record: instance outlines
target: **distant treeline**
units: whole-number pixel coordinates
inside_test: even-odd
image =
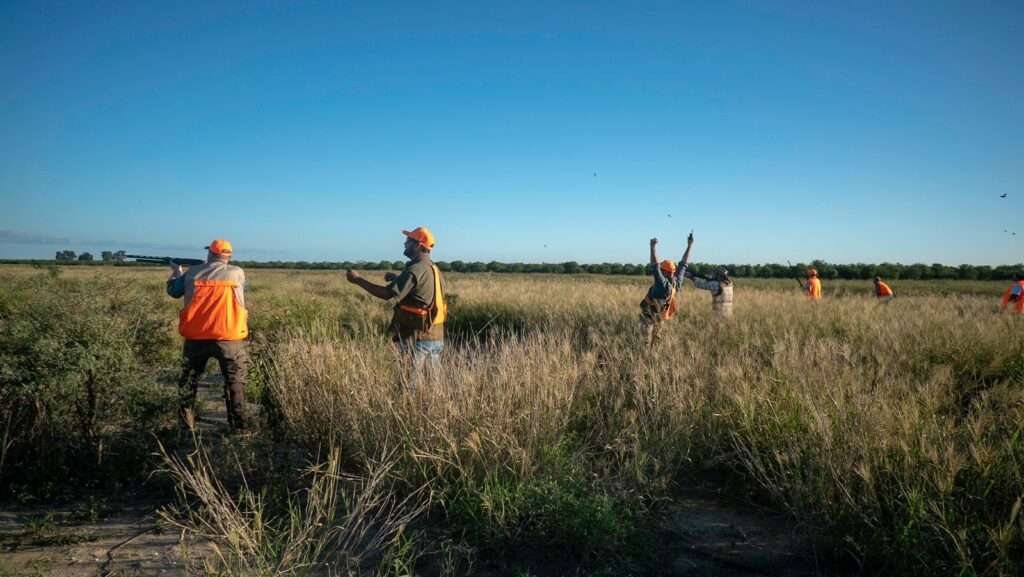
[[[818,259],[809,264],[799,263],[794,265],[770,264],[724,264],[734,278],[792,278],[802,276],[809,265],[815,267],[823,279],[869,279],[880,275],[883,279],[937,280],[1010,280],[1015,273],[1024,271],[1024,264],[991,266],[965,264],[957,266],[918,263],[907,265],[896,263],[866,264],[833,264]],[[616,263],[582,264],[573,261],[558,263],[536,263],[468,262],[456,260],[436,262],[442,271],[467,272],[576,274],[645,275],[651,272],[650,264],[628,264]],[[237,261],[238,265],[248,268],[304,269],[309,270],[401,270],[405,261],[385,261],[308,262],[304,261]],[[75,265],[160,266],[123,261],[117,253],[103,253],[103,260],[96,260],[86,253],[76,256],[70,251],[64,251],[63,258],[56,260],[0,260],[0,262],[41,265]],[[689,269],[705,276],[720,265],[705,263],[693,263]]]

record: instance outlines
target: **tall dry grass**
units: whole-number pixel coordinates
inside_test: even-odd
[[[1024,488],[1022,429],[1024,422],[1024,350],[1019,319],[998,315],[992,300],[973,296],[915,297],[884,306],[859,296],[812,304],[793,294],[737,288],[737,319],[722,323],[710,316],[707,293],[687,289],[681,316],[667,327],[655,351],[644,350],[635,334],[640,284],[602,284],[591,279],[470,277],[452,283],[459,298],[444,366],[435,380],[416,394],[402,392],[395,354],[380,333],[353,338],[338,326],[319,323],[282,327],[274,341],[271,386],[289,436],[311,446],[337,441],[358,462],[397,444],[403,449],[402,471],[411,481],[432,483],[453,516],[471,514],[504,536],[559,531],[515,508],[531,501],[513,489],[568,477],[629,510],[671,494],[671,486],[704,467],[724,468],[770,502],[829,537],[835,548],[873,566],[907,572],[1012,575],[1022,568],[1024,522],[1019,514]],[[358,304],[379,321],[384,307],[367,300]]]
[[[218,467],[211,460],[211,452],[198,440],[196,450],[184,456],[168,452],[161,445],[161,453],[167,472],[178,482],[179,504],[158,511],[164,522],[180,531],[191,540],[207,543],[212,553],[200,558],[202,574],[226,577],[279,577],[317,574],[342,575],[359,575],[367,558],[387,552],[402,536],[408,524],[419,517],[428,504],[420,490],[395,491],[393,453],[385,452],[385,460],[368,462],[365,475],[353,475],[342,472],[340,449],[330,447],[324,461],[310,466],[303,474],[304,488],[287,494],[285,506],[276,508],[268,504],[267,494],[250,485],[242,475],[241,490],[236,492],[228,489],[217,476]]]
[[[1017,575],[1024,569],[1024,522],[1020,514],[1024,485],[1024,347],[1022,319],[999,315],[994,297],[942,289],[943,295],[929,296],[930,284],[897,283],[897,301],[884,307],[851,289],[815,305],[775,284],[737,282],[735,320],[723,323],[711,316],[708,293],[686,288],[679,317],[667,325],[655,350],[643,348],[636,334],[638,306],[646,281],[619,277],[486,275],[449,275],[454,300],[443,367],[413,393],[403,389],[398,360],[383,330],[390,313],[386,305],[355,290],[337,273],[259,271],[250,275],[249,298],[257,382],[280,438],[309,448],[339,446],[344,470],[365,475],[391,450],[398,450],[390,472],[396,497],[427,485],[433,512],[473,542],[490,546],[539,541],[573,549],[584,557],[620,547],[645,511],[707,469],[727,473],[731,488],[789,513],[843,555],[856,558],[874,572],[908,574]],[[157,271],[103,271],[159,287]],[[172,308],[156,294],[153,307]]]

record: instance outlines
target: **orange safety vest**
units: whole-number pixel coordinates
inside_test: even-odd
[[[446,321],[447,315],[447,308],[441,285],[441,275],[437,265],[432,265],[434,276],[434,303],[429,307],[423,308],[410,305],[401,304],[398,308],[403,311],[417,316],[424,317],[433,314],[430,325],[435,325],[442,324]]]
[[[885,283],[881,281],[878,284],[876,294],[877,297],[881,297],[892,296],[893,292],[891,288]]]
[[[243,340],[248,337],[247,318],[247,310],[236,300],[234,289],[239,285],[235,281],[195,279],[192,299],[179,315],[179,333],[188,340],[208,340],[231,341]]]
[[[1013,283],[1004,293],[1001,302],[1001,307],[1004,311],[1012,301],[1013,307],[1012,312],[1015,314],[1024,314],[1024,280]],[[1018,292],[1016,298],[1013,298],[1013,292],[1016,287]]]
[[[676,287],[672,286],[670,289],[670,295],[666,302],[666,306],[659,308],[658,303],[648,295],[644,297],[644,302],[653,309],[659,311],[659,315],[662,320],[668,320],[674,317],[678,309],[678,302],[676,296]]]
[[[807,296],[812,300],[820,300],[822,297],[822,288],[820,279],[816,277],[812,277],[808,279],[807,288]]]

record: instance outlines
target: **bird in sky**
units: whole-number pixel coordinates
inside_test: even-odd
[[[672,218],[672,215],[670,214],[667,215],[668,218]]]
[[[593,177],[597,177],[597,172],[593,172]]]
[[[1000,198],[1007,198],[1008,194],[1009,193],[1005,193],[1001,195],[1000,194]]]

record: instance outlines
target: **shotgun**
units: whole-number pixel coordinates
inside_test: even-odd
[[[126,254],[124,258],[133,258],[135,262],[155,264],[171,265],[192,266],[204,264],[206,260],[186,258],[159,256],[149,256]]]

